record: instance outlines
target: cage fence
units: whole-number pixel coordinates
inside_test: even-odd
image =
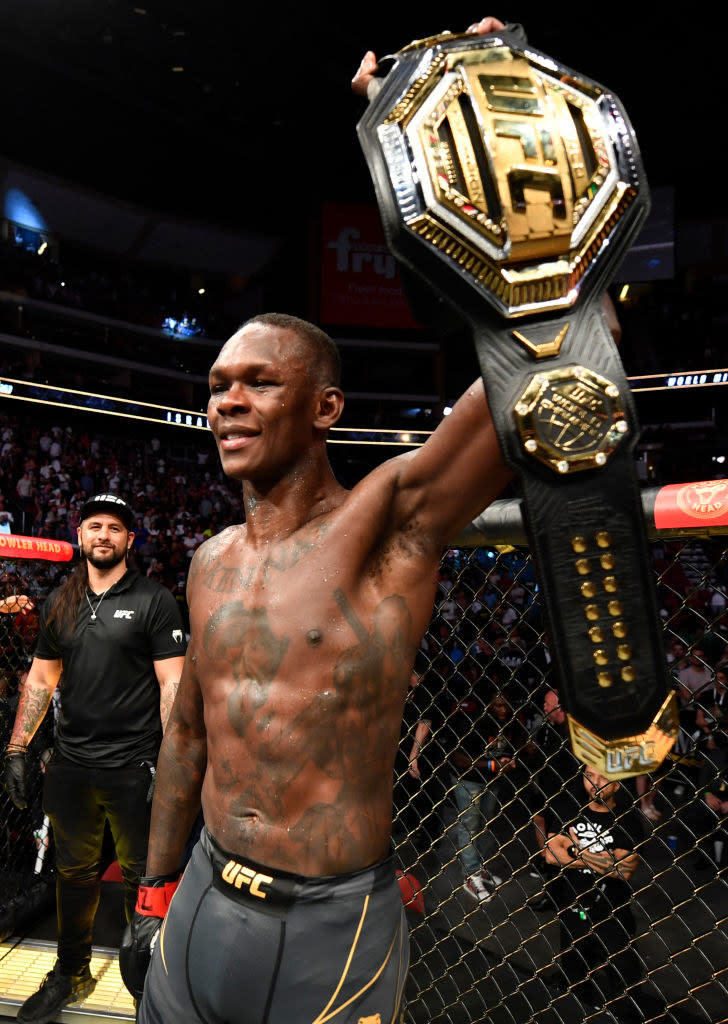
[[[50,709],[29,747],[27,758],[29,802],[27,809],[17,810],[4,789],[0,789],[0,940],[12,934],[53,902],[55,874],[51,831],[42,809],[42,774],[53,744],[54,713],[57,703],[55,697]],[[19,570],[13,561],[0,561],[0,748],[4,751],[10,737],[20,690],[30,665],[38,633],[38,610],[50,587],[51,575],[45,566],[36,566],[34,575],[27,565]],[[21,605],[17,601],[18,594],[29,600]]]
[[[420,651],[406,706],[395,783],[395,849],[409,906],[412,956],[405,1021],[449,1024],[602,1021],[727,1021],[728,1015],[728,618],[726,614],[727,572],[725,538],[661,540],[651,546],[667,655],[680,709],[680,738],[660,771],[603,789],[570,753],[559,699],[558,671],[549,656],[540,592],[526,548],[450,549],[442,559],[436,607]],[[543,849],[549,835],[568,835],[558,857]]]
[[[421,645],[405,707],[394,785],[394,850],[411,933],[411,963],[403,1021],[449,1024],[568,1024],[585,1021],[719,1022],[728,1020],[728,779],[728,554],[724,538],[657,541],[651,548],[667,654],[680,707],[680,738],[658,772],[605,790],[571,755],[558,698],[558,670],[549,657],[540,592],[528,550],[512,546],[452,548],[442,558],[437,598],[431,624]],[[42,762],[53,740],[53,707],[31,746],[32,798],[22,813],[0,792],[0,931],[17,935],[53,892],[53,852],[42,814]],[[37,612],[53,581],[46,568],[29,563],[21,579],[12,563],[1,563],[2,594],[30,592],[36,607],[0,613],[0,728],[5,746],[37,634]]]

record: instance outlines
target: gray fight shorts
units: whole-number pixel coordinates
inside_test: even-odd
[[[309,878],[273,870],[223,851],[204,828],[181,882],[173,898],[154,950],[137,1019],[144,1024],[398,1024],[409,959],[408,932],[402,901],[391,860],[351,874],[322,878]]]

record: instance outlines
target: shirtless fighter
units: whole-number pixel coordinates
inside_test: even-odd
[[[408,962],[406,921],[389,853],[394,759],[414,655],[431,616],[440,555],[449,540],[500,493],[511,475],[502,459],[480,380],[470,388],[424,446],[378,466],[350,492],[339,486],[328,462],[325,437],[342,413],[338,352],[328,336],[312,325],[285,315],[266,314],[248,321],[223,347],[210,373],[209,417],[225,473],[242,482],[247,521],[207,541],[194,556],[188,586],[192,634],[179,690],[160,752],[147,867],[121,959],[129,988],[139,993],[149,945],[155,945],[138,1020],[145,1024],[192,1024],[197,1021],[338,1024],[397,1020]],[[201,802],[206,826],[177,889],[179,858]],[[486,32],[501,25],[488,18],[476,28]],[[174,888],[177,892],[156,938]]]

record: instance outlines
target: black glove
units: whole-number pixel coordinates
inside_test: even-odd
[[[22,752],[6,753],[4,775],[5,787],[13,803],[18,809],[23,810],[28,807],[27,776],[27,767],[26,754]]]
[[[119,950],[119,967],[125,985],[135,999],[141,998],[152,952],[156,943],[163,919],[178,883],[177,875],[143,877],[140,882],[135,912],[131,921],[125,930]]]

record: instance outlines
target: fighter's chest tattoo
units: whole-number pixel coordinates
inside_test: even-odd
[[[274,677],[289,643],[290,637],[273,632],[265,607],[247,607],[240,600],[221,604],[210,617],[203,634],[203,645],[206,655],[212,660],[220,659],[229,662],[233,667],[235,677],[264,681]]]
[[[200,568],[199,582],[213,593],[222,594],[234,593],[241,590],[248,590],[253,586],[267,583],[272,575],[290,570],[318,546],[318,542],[329,530],[329,523],[316,524],[310,538],[295,537],[275,545],[269,553],[255,562],[248,562],[242,565],[226,565],[214,558]]]
[[[246,607],[240,600],[223,604],[211,615],[203,634],[203,646],[206,656],[212,661],[223,661],[229,664],[235,685],[228,695],[228,717],[235,731],[242,736],[260,708],[266,703],[270,689],[290,643],[290,637],[275,632],[271,627],[266,609],[262,607]]]

